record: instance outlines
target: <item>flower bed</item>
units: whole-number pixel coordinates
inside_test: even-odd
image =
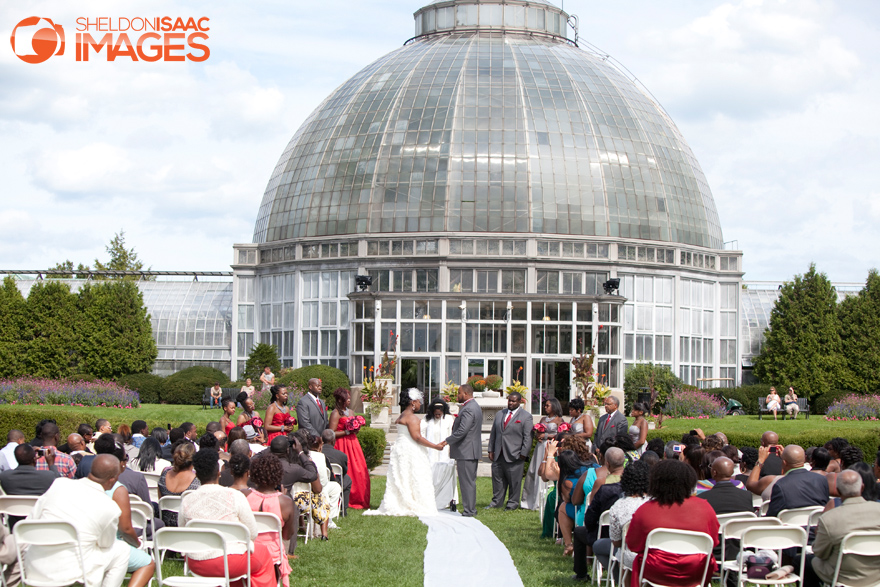
[[[140,405],[138,393],[116,383],[98,380],[93,382],[26,378],[0,380],[0,404],[19,405],[61,405],[99,407],[136,408]]]
[[[697,419],[722,418],[726,413],[726,407],[712,395],[701,391],[679,390],[674,390],[668,399],[664,411],[664,415],[675,418],[690,418]]]
[[[880,396],[874,395],[863,395],[851,394],[832,403],[826,410],[826,420],[837,421],[857,420],[866,421],[873,421],[880,420]]]

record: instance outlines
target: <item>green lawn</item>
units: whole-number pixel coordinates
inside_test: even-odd
[[[846,436],[846,431],[857,430],[880,430],[880,423],[868,421],[852,421],[844,422],[827,420],[821,415],[813,415],[807,420],[802,414],[795,420],[774,420],[771,414],[759,421],[758,416],[729,416],[722,419],[663,419],[663,430],[671,430],[684,434],[695,428],[701,428],[707,435],[717,432],[737,432],[761,434],[766,431],[772,430],[782,435],[787,434],[796,434],[808,431],[826,431],[829,439],[835,436]],[[628,418],[631,423],[633,418]],[[649,437],[653,431],[649,431]]]

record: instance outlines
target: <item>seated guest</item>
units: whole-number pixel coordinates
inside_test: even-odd
[[[783,475],[773,486],[767,513],[767,517],[776,517],[781,510],[820,505],[824,506],[829,500],[829,489],[827,480],[821,475],[804,469],[804,450],[798,445],[787,445],[782,453],[782,467]],[[769,454],[769,447],[762,446],[759,450],[759,459],[755,467],[760,468]]]
[[[584,518],[584,525],[578,528],[575,533],[581,541],[590,549],[599,537],[599,521],[602,513],[610,509],[622,495],[620,481],[626,461],[626,456],[620,448],[615,447],[608,450],[605,455],[605,463],[609,470],[609,474],[590,502]],[[583,497],[576,491],[572,501],[580,501]]]
[[[323,487],[321,482],[319,469],[317,463],[313,462],[311,466],[315,467],[316,478],[310,483],[303,481],[295,482],[290,489],[289,493],[298,507],[302,511],[310,509],[312,519],[319,528],[321,540],[329,540],[328,533],[330,515],[330,506],[327,502],[322,491]],[[302,465],[306,459],[311,461],[312,455],[309,450],[310,442],[310,433],[306,430],[300,428],[293,436],[294,443],[291,447],[291,455],[289,459],[290,464],[294,464],[293,459],[297,457]],[[286,477],[292,469],[289,469],[284,472]],[[282,485],[286,482],[283,476]],[[273,442],[279,441],[277,437]]]
[[[77,432],[83,439],[86,445],[85,451],[90,454],[94,454],[89,445],[93,442],[94,437],[94,433],[92,428],[89,424],[83,423],[77,427]]]
[[[14,454],[17,464],[16,468],[0,473],[0,486],[7,495],[23,495],[38,496],[43,495],[60,475],[54,465],[54,461],[57,455],[53,446],[46,449],[45,458],[48,462],[48,470],[37,470],[35,466],[36,452],[30,444],[22,443],[16,447]]]
[[[828,473],[827,469],[831,461],[831,457],[828,451],[823,447],[816,447],[812,452],[809,459],[811,471],[827,477]]]
[[[706,501],[691,495],[697,479],[693,468],[681,461],[664,460],[651,468],[648,493],[652,498],[636,510],[632,517],[626,540],[626,547],[637,555],[632,563],[631,587],[638,587],[638,577],[643,558],[647,555],[644,578],[650,581],[675,586],[692,586],[702,574],[705,563],[704,555],[675,555],[656,549],[646,554],[645,547],[648,534],[656,528],[669,528],[707,533],[713,540],[713,547],[718,545],[719,524],[715,512]],[[708,582],[715,564],[713,556],[709,562]]]
[[[712,475],[712,466],[717,459],[721,458],[725,458],[730,461],[731,469],[727,481],[731,483],[735,488],[745,491],[747,491],[745,484],[732,479],[733,475],[733,461],[724,455],[723,451],[712,451],[705,454],[703,458],[702,469],[704,472],[705,478],[698,481],[696,488],[696,495],[700,495],[705,492],[710,490],[715,486],[716,482]],[[751,499],[751,494],[748,495],[749,499]]]
[[[665,451],[665,444],[662,438],[654,438],[647,442],[646,451],[651,451],[655,453],[658,457],[663,458]]]
[[[610,569],[610,555],[612,551],[617,552],[622,545],[622,529],[631,519],[636,510],[649,499],[647,493],[651,467],[643,456],[641,460],[625,468],[621,476],[620,487],[623,496],[610,507],[610,538],[599,538],[593,545],[593,552],[605,569]],[[586,562],[586,551],[585,544],[580,538],[580,528],[575,528],[575,574],[574,579],[588,582],[589,578]],[[635,554],[631,552],[623,545],[624,550],[623,557],[625,569],[631,569]]]
[[[118,523],[117,540],[126,543],[129,549],[129,558],[127,571],[131,576],[128,582],[128,587],[143,587],[151,582],[155,569],[155,564],[148,552],[139,548],[141,542],[131,521],[131,504],[127,488],[117,480],[113,486],[105,492],[117,504],[121,512]],[[108,454],[115,456],[119,460],[120,473],[125,470],[125,463],[127,456],[123,444],[117,439],[121,436],[117,434],[104,433],[95,442],[95,449],[99,455]]]
[[[268,587],[276,585],[275,569],[265,545],[253,542],[258,536],[258,530],[254,516],[246,498],[241,492],[220,486],[217,482],[219,477],[218,452],[212,448],[206,448],[192,455],[190,465],[195,469],[198,490],[183,497],[180,509],[180,527],[185,526],[188,521],[198,519],[241,523],[248,528],[252,544],[231,543],[227,547],[227,561],[229,576],[241,576],[247,573],[247,550],[251,551],[251,574],[249,578],[249,587]],[[188,568],[197,575],[208,577],[221,577],[225,574],[222,550],[198,553],[187,557]],[[193,445],[186,440],[181,446],[193,450]],[[241,580],[231,584],[241,587]]]
[[[167,468],[171,467],[171,463],[163,458],[162,459],[163,448],[159,442],[155,437],[152,436],[145,439],[140,448],[137,458],[133,459],[131,466],[135,469],[142,472],[156,473],[160,473]]]
[[[322,432],[323,446],[321,450],[329,463],[339,465],[342,470],[342,477],[338,479],[336,475],[332,475],[332,480],[340,484],[343,489],[343,499],[344,511],[347,511],[349,496],[352,484],[352,480],[348,475],[348,456],[343,452],[335,448],[336,435],[332,429],[326,429]]]
[[[195,446],[196,450],[200,449],[197,441],[199,437],[197,427],[194,423],[188,422],[183,422],[180,427],[184,434],[184,438],[196,445]]]
[[[743,447],[741,451],[742,455],[740,461],[740,474],[734,476],[735,479],[745,484],[749,478],[749,474],[756,464],[758,457],[758,452],[756,448],[752,447]]]
[[[98,419],[95,424],[94,428],[95,432],[89,445],[90,450],[94,451],[94,441],[98,439],[102,434],[108,433],[112,433],[112,427],[108,420],[104,419]]]
[[[819,519],[815,540],[812,546],[813,556],[808,555],[805,565],[804,587],[818,587],[822,582],[830,584],[833,577],[842,539],[846,534],[856,531],[880,531],[880,503],[866,501],[862,496],[863,480],[861,475],[853,470],[846,470],[839,473],[837,479],[837,488],[843,501],[841,506],[825,513]],[[851,587],[865,587],[877,585],[877,564],[876,557],[863,557],[855,555],[848,555],[843,558],[838,581]]]
[[[242,427],[234,426],[236,427],[231,428],[227,434],[227,446],[231,446],[231,444],[237,440],[242,439],[247,441],[247,434]]]
[[[772,431],[766,431],[761,438],[761,447],[776,450],[770,450],[766,459],[760,459],[762,464],[760,477],[773,476],[777,476],[782,474],[782,462],[781,455],[783,447],[779,445],[779,439],[778,434]],[[760,491],[751,490],[755,493],[760,493]]]
[[[877,483],[872,466],[862,461],[852,465],[847,469],[855,471],[861,475],[863,482],[861,497],[868,501],[879,501],[878,488],[880,488]],[[828,511],[842,505],[842,497],[834,497],[827,503],[824,511]]]
[[[703,467],[703,458],[707,452],[699,445],[687,445],[684,450],[681,457],[681,460],[690,466],[694,471],[698,481],[706,479],[706,472]]]
[[[131,426],[131,442],[134,447],[139,449],[141,445],[147,437],[148,429],[147,423],[143,420],[135,420]]]
[[[557,460],[559,468],[559,478],[561,482],[558,486],[560,506],[557,511],[557,517],[559,524],[559,529],[562,536],[564,547],[563,556],[571,556],[573,552],[572,533],[576,520],[577,506],[583,504],[583,493],[581,489],[581,501],[574,503],[572,493],[577,486],[582,486],[581,477],[586,477],[587,466],[581,462],[574,451],[564,449],[558,456]]]
[[[130,459],[131,459],[137,456],[139,450],[132,442],[132,437],[131,430],[125,423],[119,426],[116,434],[122,438],[122,443]]]
[[[225,464],[225,468],[230,476],[232,480],[229,487],[242,492],[246,496],[251,492],[249,471],[250,465],[250,458],[241,454],[233,454],[229,461]]]
[[[68,435],[66,444],[58,447],[61,452],[64,452],[74,457],[77,456],[83,457],[90,454],[86,449],[86,443],[82,436],[77,433],[73,433]]]
[[[28,520],[67,521],[77,528],[87,583],[91,586],[120,587],[125,576],[130,554],[130,547],[116,538],[121,509],[106,493],[116,484],[119,472],[119,462],[114,456],[104,454],[93,462],[89,477],[77,480],[61,478],[38,500]],[[24,561],[29,578],[36,583],[40,582],[56,584],[66,581],[68,585],[78,582],[81,576],[79,558],[76,550],[66,546],[48,546],[32,545],[24,552]]]
[[[292,494],[291,487],[297,483],[312,483],[318,479],[318,473],[315,463],[310,457],[308,451],[303,449],[300,443],[301,435],[297,434],[291,436],[293,443],[292,445],[286,436],[277,437],[270,443],[269,450],[279,458],[282,464],[283,472],[281,484],[284,492]]]
[[[233,457],[237,455],[241,456],[248,460],[253,456],[249,443],[243,439],[238,439],[232,443],[229,449],[230,459],[222,465],[219,481],[220,485],[226,487],[233,487],[235,477],[231,466]]]
[[[724,456],[730,459],[734,466],[734,473],[733,478],[740,473],[740,463],[741,461],[740,452],[734,445],[726,444],[720,449]],[[743,488],[745,488],[744,481],[743,482]]]
[[[29,443],[35,448],[40,448],[42,440],[42,429],[44,425],[49,423],[56,424],[58,423],[53,419],[42,419],[35,427],[35,437]]]
[[[624,451],[626,462],[628,464],[637,461],[640,457],[641,453],[637,450],[633,440],[628,434],[624,434],[614,437],[614,446]]]
[[[680,460],[682,454],[684,450],[685,446],[684,444],[673,440],[666,443],[663,454],[663,458],[667,460]]]
[[[7,437],[7,445],[0,449],[0,472],[16,468],[18,465],[13,453],[16,447],[25,442],[26,439],[24,433],[19,430],[13,429],[8,432]]]
[[[188,490],[194,490],[199,488],[200,482],[193,468],[193,457],[196,453],[194,445],[187,440],[180,440],[175,446],[173,454],[173,464],[171,468],[162,471],[158,483],[158,493],[160,498],[170,495],[178,496]],[[166,526],[177,526],[178,513],[169,511],[162,511],[162,519]]]
[[[251,478],[256,487],[247,494],[246,498],[253,512],[267,512],[276,515],[282,522],[282,540],[289,541],[291,536],[295,534],[299,519],[299,511],[290,497],[277,491],[283,471],[280,460],[270,452],[266,451],[253,458],[250,464]],[[282,553],[277,533],[267,532],[259,535],[255,540],[256,544],[264,544],[280,574],[284,586],[289,587],[289,576],[292,570],[289,565],[287,553]]]
[[[639,460],[642,461],[646,461],[649,466],[653,466],[660,461],[659,455],[650,450],[646,450],[641,456]]]
[[[76,469],[76,465],[73,459],[70,455],[55,451],[54,465],[57,471],[64,477],[71,479],[75,477]],[[54,451],[58,444],[59,440],[59,430],[56,423],[48,422],[42,426],[42,443],[43,455],[47,454],[47,449],[51,447]],[[49,467],[44,456],[38,455],[35,464],[36,470],[48,470]]]
[[[753,512],[753,505],[752,494],[745,490],[744,486],[734,484],[731,480],[734,468],[731,460],[726,457],[719,457],[711,464],[712,488],[698,494],[698,497],[706,500],[718,515],[737,512]]]
[[[310,456],[315,463],[318,472],[322,487],[322,493],[327,503],[330,507],[330,515],[331,519],[337,516],[339,512],[339,498],[342,492],[342,488],[340,484],[330,479],[330,467],[324,454],[321,452],[323,447],[323,440],[321,436],[314,436],[310,435],[309,439],[311,443],[310,448]],[[331,520],[330,527],[336,527]]]

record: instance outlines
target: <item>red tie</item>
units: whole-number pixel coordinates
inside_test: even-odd
[[[604,424],[603,431],[603,432],[608,429],[607,428],[611,418],[611,415],[609,414]]]
[[[508,424],[512,417],[513,412],[509,412],[503,424],[503,427],[506,428],[507,424]]]

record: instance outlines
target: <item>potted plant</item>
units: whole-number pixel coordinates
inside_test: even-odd
[[[483,376],[479,375],[473,375],[467,379],[466,383],[472,387],[475,392],[483,392],[487,387],[487,381]]]
[[[456,414],[458,411],[458,395],[459,385],[450,380],[441,387],[441,398],[449,404],[451,413]]]
[[[361,398],[365,411],[371,414],[373,421],[380,422],[388,418],[391,402],[391,397],[385,384],[386,379],[378,379],[372,376],[374,371],[374,367],[369,367],[370,375],[363,377],[363,387]]]

